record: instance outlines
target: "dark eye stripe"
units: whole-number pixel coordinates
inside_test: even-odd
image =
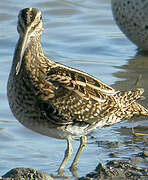
[[[27,10],[29,9],[25,9],[21,12],[21,16],[24,22],[25,26],[26,26],[33,22],[36,16],[36,12],[32,11]]]

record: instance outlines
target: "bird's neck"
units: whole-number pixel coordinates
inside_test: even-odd
[[[24,52],[20,68],[20,69],[17,75],[16,71],[17,73],[16,68],[17,66],[20,61],[20,57],[22,44],[23,40],[20,37],[16,46],[15,52],[14,54],[13,63],[12,65],[10,74],[15,78],[24,76],[24,74],[28,74],[30,77],[34,77],[40,76],[38,77],[43,77],[46,75],[47,71],[47,68],[49,71],[50,67],[55,63],[51,60],[47,59],[44,55],[44,54],[40,41],[40,39],[31,39],[28,43],[24,51]]]
[[[30,43],[29,41],[28,47],[27,45],[25,52],[24,53],[23,62],[24,60],[23,65],[24,71],[28,71],[28,74],[29,72],[31,76],[37,76],[38,73],[38,76],[41,76],[42,73],[46,71],[46,62],[44,57],[44,53],[40,42],[40,39],[36,40],[37,39],[32,39]]]
[[[30,40],[30,43],[29,41],[25,51],[28,52],[29,50],[32,54],[33,55],[37,54],[35,55],[40,56],[42,54],[44,54],[43,51],[41,44],[40,37],[36,38],[34,38]]]
[[[24,68],[28,68],[31,67],[31,66],[35,68],[36,66],[40,64],[39,60],[44,60],[40,57],[44,57],[44,55],[40,41],[40,37],[39,36],[37,40],[37,38],[32,38],[27,44],[24,50],[24,52],[22,58],[21,66],[20,70],[21,72]],[[17,68],[16,67],[20,60],[21,49],[22,47],[23,39],[20,37],[16,46],[13,62],[13,63],[14,68]]]

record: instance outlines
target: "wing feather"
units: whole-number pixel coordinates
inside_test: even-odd
[[[116,93],[114,89],[104,83],[92,76],[83,72],[79,71],[78,70],[66,67],[60,64],[55,65],[57,66],[50,67],[50,69],[47,74],[46,80],[56,85],[57,86],[61,86],[69,90],[74,92],[78,95],[84,98],[91,98],[97,101],[101,101],[100,102],[104,101],[103,99],[103,95],[113,95]]]
[[[102,111],[104,106],[111,103],[113,95],[116,93],[114,89],[95,78],[83,72],[64,66],[60,64],[56,63],[57,64],[50,65],[46,75],[45,82],[43,83],[46,87],[47,94],[44,93],[45,86],[42,90],[43,94],[41,98],[43,106],[43,111],[46,116],[54,122],[62,125],[63,123],[66,124],[72,123],[75,121],[80,122],[84,122],[92,124],[93,122],[97,121],[100,116],[100,112]],[[48,91],[48,88],[52,90]],[[49,91],[49,96],[48,94]]]

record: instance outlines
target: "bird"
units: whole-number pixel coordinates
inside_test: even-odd
[[[128,38],[130,40],[140,49],[138,50],[148,51],[148,21],[147,23],[148,15],[148,0],[133,0],[135,1],[129,0],[111,0],[112,12],[116,23],[119,27],[120,29]]]
[[[47,58],[44,53],[41,43],[41,37],[43,30],[42,15],[40,10],[35,8],[26,8],[19,11],[17,29],[19,37],[15,50],[7,85],[7,93],[9,105],[12,112],[16,119],[23,125],[31,130],[46,136],[58,139],[62,139],[67,141],[67,146],[63,160],[60,165],[58,171],[60,175],[63,171],[72,154],[72,150],[71,139],[80,138],[80,145],[73,161],[70,167],[70,171],[76,171],[78,160],[87,142],[87,135],[96,129],[112,125],[125,119],[129,119],[134,116],[148,116],[148,110],[136,101],[143,99],[142,93],[145,91],[141,88],[138,88],[126,91],[117,91],[100,80],[86,73]]]

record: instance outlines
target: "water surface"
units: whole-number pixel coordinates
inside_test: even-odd
[[[22,126],[13,116],[8,105],[6,88],[8,76],[12,62],[13,54],[18,37],[16,29],[17,23],[17,16],[20,9],[27,7],[35,7],[40,9],[43,15],[44,31],[42,38],[42,44],[47,57],[64,64],[81,70],[93,75],[108,84],[120,89],[127,89],[133,87],[131,85],[139,74],[143,73],[145,78],[141,83],[145,87],[147,75],[147,65],[148,55],[136,55],[137,51],[136,46],[131,43],[120,31],[114,22],[111,11],[110,0],[82,0],[84,1],[76,0],[28,0],[24,2],[17,0],[1,0],[0,5],[1,9],[0,14],[0,20],[1,24],[0,31],[0,139],[1,143],[0,158],[0,175],[15,167],[30,167],[51,174],[57,174],[57,170],[62,160],[66,146],[66,141],[57,140],[49,137],[42,136],[31,131]],[[146,145],[146,139],[142,138],[138,139],[134,139],[131,133],[131,125],[129,121],[125,121],[108,128],[98,130],[91,134],[97,138],[88,137],[88,143],[83,153],[80,158],[78,166],[78,176],[80,177],[95,169],[99,162],[104,163],[112,159],[122,159],[135,158],[136,163],[143,167],[148,167],[147,161],[140,158],[137,160],[135,155],[141,152]],[[135,127],[141,127],[141,131],[147,131],[148,124],[146,118],[135,121]],[[71,159],[73,160],[76,151],[79,145],[79,141],[72,141],[74,152]],[[71,160],[66,167],[64,174],[71,177],[68,167],[70,166]],[[136,61],[138,63],[134,69],[130,68]],[[117,157],[112,157],[110,153],[115,153]],[[137,66],[142,68],[136,70]],[[145,94],[148,100],[148,93]],[[145,61],[140,60],[145,57]],[[142,71],[145,66],[145,72]],[[129,81],[123,81],[127,79]]]

